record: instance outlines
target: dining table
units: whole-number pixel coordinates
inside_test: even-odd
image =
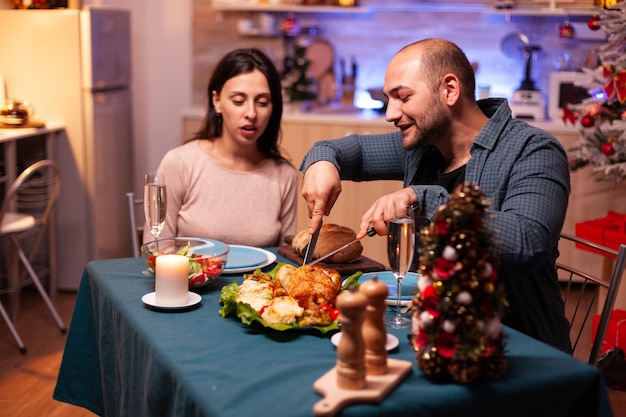
[[[323,333],[313,328],[296,328],[280,331],[267,328],[257,323],[245,324],[236,316],[222,317],[219,313],[221,288],[234,281],[242,282],[244,273],[223,274],[208,286],[196,291],[202,299],[195,305],[182,309],[159,309],[142,302],[143,296],[154,291],[154,277],[143,273],[145,262],[141,257],[90,261],[85,266],[77,295],[53,399],[83,407],[100,416],[158,417],[313,416],[315,404],[323,398],[313,388],[314,383],[337,364],[337,351],[331,340],[332,332]],[[415,361],[415,353],[408,340],[409,329],[387,329],[388,333],[397,337],[399,344],[387,354],[389,358],[412,362],[410,371],[380,402],[348,404],[337,413],[341,416],[509,416],[566,416],[570,417],[613,416],[605,381],[596,368],[504,325],[507,368],[498,380],[480,380],[465,384],[445,380],[433,381],[419,369]],[[273,248],[263,249],[277,255],[276,262],[290,262]],[[273,262],[264,271],[274,268]]]

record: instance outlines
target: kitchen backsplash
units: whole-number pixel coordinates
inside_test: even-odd
[[[416,40],[431,37],[440,37],[453,41],[463,49],[470,60],[478,63],[477,86],[488,87],[490,96],[509,97],[519,87],[524,75],[525,63],[523,58],[511,59],[501,51],[501,41],[508,34],[518,31],[526,35],[532,44],[541,47],[533,56],[531,78],[546,97],[549,90],[550,72],[556,69],[575,70],[586,64],[593,51],[601,42],[584,39],[586,23],[591,15],[570,17],[569,22],[575,25],[578,35],[571,39],[559,38],[559,27],[566,23],[566,16],[512,16],[508,20],[506,15],[488,12],[489,8],[459,5],[439,5],[435,7],[417,7],[414,3],[403,6],[374,8],[368,13],[317,14],[313,13],[295,14],[301,26],[317,29],[317,36],[329,40],[336,49],[336,74],[340,57],[349,62],[353,59],[359,64],[357,89],[363,96],[368,88],[382,86],[386,66],[393,55],[402,47]],[[229,50],[239,47],[259,47],[270,55],[279,68],[283,68],[284,44],[281,36],[243,36],[238,33],[237,22],[243,19],[258,19],[258,13],[242,12],[216,12],[211,9],[209,0],[193,0],[193,104],[205,105],[208,77],[219,58]],[[286,13],[276,13],[276,19],[279,23]]]

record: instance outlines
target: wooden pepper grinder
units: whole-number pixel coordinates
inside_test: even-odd
[[[386,340],[387,334],[384,319],[386,308],[385,300],[388,295],[388,291],[387,284],[380,282],[375,275],[372,279],[365,282],[360,286],[360,291],[366,296],[368,300],[362,332],[365,346],[365,363],[367,375],[383,375],[387,373],[387,361]]]
[[[341,292],[337,297],[336,304],[340,311],[339,321],[341,322],[342,335],[337,348],[337,362],[336,366],[337,380],[337,386],[342,389],[355,390],[364,388],[366,384],[366,376],[364,356],[364,345],[362,333],[362,326],[364,319],[364,313],[367,303],[367,298],[362,292],[351,290]]]

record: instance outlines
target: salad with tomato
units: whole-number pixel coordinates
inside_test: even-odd
[[[224,270],[226,262],[222,256],[209,256],[195,253],[191,250],[189,244],[176,252],[175,254],[186,256],[189,258],[189,266],[188,270],[189,288],[199,288],[215,280]],[[154,273],[156,265],[156,258],[164,253],[156,251],[146,252],[146,263],[149,269]]]

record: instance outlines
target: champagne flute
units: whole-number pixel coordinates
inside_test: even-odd
[[[409,327],[410,319],[403,316],[401,311],[402,281],[411,266],[414,254],[415,236],[415,220],[411,217],[401,217],[391,219],[388,224],[388,258],[391,269],[397,281],[396,315],[386,321],[391,328],[398,329]]]
[[[166,186],[163,177],[153,173],[149,173],[145,175],[144,188],[144,212],[148,229],[153,236],[156,241],[165,226],[166,208]]]

